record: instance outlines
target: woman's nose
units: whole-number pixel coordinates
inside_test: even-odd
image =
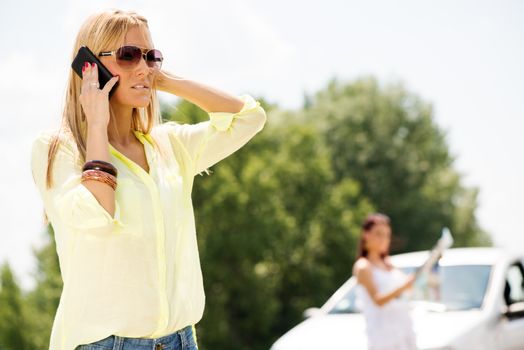
[[[144,56],[142,56],[138,64],[137,69],[137,74],[140,75],[147,75],[150,71],[149,66],[148,66]]]

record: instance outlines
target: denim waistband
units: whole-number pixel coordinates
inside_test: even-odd
[[[187,327],[168,335],[157,338],[136,338],[124,337],[113,335],[95,342],[87,345],[97,345],[103,348],[115,350],[147,350],[176,350],[197,349],[197,347],[192,326],[187,326]]]

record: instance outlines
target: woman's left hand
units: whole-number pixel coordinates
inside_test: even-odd
[[[157,70],[159,69],[150,68],[150,73],[153,77],[153,81],[155,85],[157,90],[175,94],[174,87],[175,86],[174,82],[178,77],[174,76],[174,75],[163,70]]]

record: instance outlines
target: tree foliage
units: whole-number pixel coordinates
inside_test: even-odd
[[[0,269],[0,349],[30,349],[26,336],[25,329],[27,319],[23,305],[22,293],[8,263],[4,263]]]

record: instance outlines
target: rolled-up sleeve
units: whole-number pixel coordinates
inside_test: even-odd
[[[258,101],[254,100],[250,95],[243,95],[238,97],[243,101],[244,105],[240,111],[236,113],[222,112],[210,112],[208,121],[192,125],[187,124],[181,125],[174,122],[164,123],[169,127],[169,131],[180,140],[186,149],[193,163],[193,172],[195,175],[202,172],[211,166],[230,155],[242,147],[253,137],[263,129],[267,118],[264,110]]]
[[[31,167],[34,180],[43,200],[45,210],[52,224],[60,224],[77,232],[98,235],[105,235],[116,232],[118,227],[123,226],[120,220],[120,209],[117,201],[115,204],[115,214],[113,218],[100,204],[96,198],[81,182],[81,169],[76,164],[74,152],[68,147],[64,145],[60,145],[53,164],[53,182],[50,188],[46,188],[46,178],[49,146],[51,137],[47,135],[42,135],[35,140],[32,148]]]

